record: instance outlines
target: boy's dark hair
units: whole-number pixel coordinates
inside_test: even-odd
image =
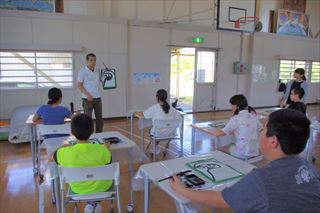
[[[92,57],[96,58],[96,55],[92,53],[90,53],[86,55],[86,60],[88,61],[90,57]]]
[[[162,108],[166,115],[167,113],[168,115],[169,109],[170,111],[170,106],[167,101],[167,91],[163,89],[161,89],[157,91],[156,96],[157,97],[159,101],[163,102],[163,105],[161,105]]]
[[[298,87],[296,88],[295,88],[292,90],[294,94],[299,96],[299,100],[300,99],[304,96],[305,93],[303,88],[299,87]]]
[[[252,112],[256,113],[254,109],[252,107],[248,106],[248,103],[246,97],[242,94],[237,94],[239,95],[235,95],[230,98],[229,103],[233,105],[236,105],[237,107],[236,112],[235,110],[234,115],[236,115],[241,111],[246,109],[250,112]]]
[[[90,136],[93,132],[93,122],[92,118],[84,114],[78,114],[72,119],[71,126],[71,133],[79,140],[88,140]]]
[[[62,93],[60,89],[55,87],[53,88],[51,88],[48,92],[48,100],[47,104],[51,105],[57,102],[62,97]]]
[[[282,109],[274,112],[270,114],[268,123],[267,124],[267,131],[266,136],[269,137],[276,136],[280,144],[280,146],[283,152],[288,155],[296,155],[302,152],[305,148],[307,141],[309,137],[310,126],[310,122],[308,118],[301,112],[296,110],[288,109]]]

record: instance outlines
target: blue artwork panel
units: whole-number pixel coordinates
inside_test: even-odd
[[[23,10],[37,11],[46,12],[54,12],[54,0],[0,0],[0,8],[4,9]]]

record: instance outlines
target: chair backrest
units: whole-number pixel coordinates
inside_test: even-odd
[[[181,130],[182,118],[180,117],[176,118],[170,119],[153,119],[153,135],[156,139],[169,138],[174,138],[180,136],[177,133],[178,129],[179,131]]]
[[[119,164],[120,163],[117,162],[103,166],[89,167],[69,167],[59,166],[58,171],[59,169],[59,174],[61,186],[65,183],[76,182],[86,181],[105,180],[114,180],[114,185],[119,185],[120,183],[120,177]]]
[[[143,118],[145,119],[139,119],[138,124],[138,126],[139,130],[143,129],[147,127],[151,127],[153,125],[152,120],[153,119],[147,119]]]
[[[250,144],[248,144],[251,150],[259,150],[260,145],[259,144],[259,138],[255,138],[251,139],[247,142]]]
[[[63,134],[67,135],[71,133],[71,125],[70,123],[66,123],[64,124],[50,125],[38,124],[37,127],[37,134],[38,138],[39,138],[45,135],[52,135]]]
[[[60,137],[48,138],[44,140],[45,148],[46,146],[47,155],[50,155],[63,145],[67,143],[65,142],[68,141],[69,137],[70,136],[63,136],[65,137]]]

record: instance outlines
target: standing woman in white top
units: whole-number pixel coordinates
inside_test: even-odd
[[[166,119],[181,118],[181,116],[180,114],[175,108],[171,107],[167,101],[167,91],[163,89],[161,89],[157,91],[156,96],[156,101],[157,103],[153,105],[143,112],[144,117],[148,119]],[[154,128],[152,127],[150,131],[151,136],[154,132]],[[157,153],[159,151],[160,151],[158,146],[156,146]]]
[[[103,128],[102,108],[102,104],[100,91],[99,87],[100,83],[99,72],[95,71],[96,59],[96,55],[92,53],[88,53],[86,57],[86,61],[87,65],[80,70],[79,73],[77,82],[78,88],[82,94],[82,103],[85,115],[86,113],[91,119],[93,110],[94,110],[96,121],[96,132],[102,132]]]
[[[229,101],[231,105],[232,109],[233,115],[227,123],[224,128],[220,129],[216,129],[214,133],[215,136],[223,136],[229,134],[234,134],[236,141],[235,145],[233,145],[229,148],[230,154],[238,158],[245,159],[250,157],[259,156],[259,143],[258,145],[259,132],[263,127],[258,118],[254,109],[248,105],[247,101],[245,96],[241,94],[232,96]]]

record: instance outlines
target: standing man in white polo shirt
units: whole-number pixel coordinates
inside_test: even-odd
[[[85,66],[79,71],[77,83],[79,89],[82,94],[82,102],[85,114],[92,117],[92,111],[94,110],[96,121],[96,132],[102,132],[103,127],[102,110],[102,105],[101,96],[99,88],[100,81],[99,78],[100,77],[98,72],[94,70],[96,63],[96,55],[90,52],[86,57],[86,61],[87,65]]]

